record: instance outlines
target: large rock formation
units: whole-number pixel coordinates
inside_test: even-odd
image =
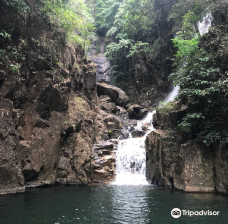
[[[90,183],[94,169],[93,165],[93,143],[101,139],[106,127],[102,117],[99,113],[96,84],[96,66],[87,59],[81,47],[74,47],[67,44],[65,34],[59,29],[55,29],[47,23],[46,19],[36,15],[33,6],[34,1],[29,1],[27,4],[33,14],[23,19],[21,15],[17,17],[17,12],[11,7],[1,3],[0,12],[1,28],[11,35],[11,40],[7,41],[0,35],[0,49],[7,49],[0,59],[0,194],[24,191],[25,187],[33,187],[57,183],[75,185],[84,185]],[[17,57],[11,52],[17,52]],[[10,26],[14,26],[13,32]]]
[[[144,108],[139,105],[135,104],[133,105],[132,105],[128,108],[127,113],[128,111],[128,115],[130,119],[138,119],[138,120],[142,119],[147,115],[148,111]]]
[[[198,140],[192,140],[180,135],[176,128],[178,123],[183,117],[187,110],[188,109],[179,102],[174,102],[166,106],[159,108],[154,116],[154,124],[157,130],[153,131],[147,136],[146,143],[147,167],[147,179],[152,183],[157,184],[160,186],[174,187],[174,188],[188,192],[211,192],[228,193],[228,168],[227,164],[228,158],[228,150],[227,146],[223,145],[219,142],[210,147],[205,145],[204,143]]]
[[[114,86],[108,85],[104,83],[97,83],[97,90],[98,96],[103,95],[108,95],[110,97],[111,101],[115,103],[117,106],[126,107],[126,106],[129,102],[129,99],[125,92],[119,88],[118,88]]]
[[[1,115],[0,128],[0,192],[2,193],[22,191],[25,186],[37,186],[45,184],[50,184],[56,181],[72,184],[86,184],[90,181],[89,177],[92,152],[92,144],[95,138],[95,133],[96,125],[95,121],[96,115],[96,80],[95,67],[91,64],[84,64],[86,58],[78,71],[73,65],[76,61],[79,65],[82,61],[82,57],[74,58],[80,51],[70,47],[66,48],[65,56],[74,59],[68,61],[71,71],[64,69],[67,75],[64,79],[61,79],[62,68],[58,68],[51,72],[41,71],[31,77],[25,83],[21,83],[19,87],[19,92],[15,89],[14,85],[9,86],[8,83],[12,82],[16,82],[15,75],[11,72],[7,71],[7,76],[0,88],[1,95],[0,106]],[[55,83],[50,77],[54,77]],[[65,147],[68,142],[69,146]]]

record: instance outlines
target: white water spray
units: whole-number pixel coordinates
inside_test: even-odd
[[[208,12],[205,17],[204,16],[201,22],[199,21],[197,25],[198,25],[198,29],[200,33],[201,37],[204,34],[209,32],[209,28],[211,27],[211,24],[213,20],[213,16],[212,16],[211,12]]]
[[[150,125],[150,126],[147,132],[143,137],[137,138],[130,138],[125,140],[121,140],[118,145],[118,149],[116,157],[116,170],[117,172],[116,181],[111,184],[118,185],[148,185],[146,178],[146,154],[145,143],[146,137],[154,128],[152,122],[153,114],[157,111],[152,111],[154,112],[149,112],[145,118],[139,121],[138,121],[137,125],[136,130],[142,130],[142,125],[146,123]],[[180,87],[174,87],[171,93],[167,97],[165,101],[169,101],[174,100],[177,95]]]

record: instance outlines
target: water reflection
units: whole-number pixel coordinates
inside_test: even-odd
[[[214,223],[227,224],[228,212],[228,197],[214,194],[190,194],[164,189],[160,189],[149,185],[143,186],[126,186],[111,185],[107,186],[99,186],[78,188],[74,187],[54,187],[38,189],[33,189],[23,194],[3,196],[0,196],[0,223],[7,224],[36,224],[40,223],[45,224],[63,224],[67,223],[80,224],[155,224],[183,223],[206,224]],[[194,217],[182,216],[178,219],[173,219],[170,213],[173,208],[178,208],[188,210],[205,210],[220,211],[220,215],[216,217]]]
[[[117,187],[117,186],[112,188],[112,209],[113,213],[112,216],[112,220],[115,220],[115,223],[140,223],[144,224],[149,222],[148,215],[150,211],[150,210],[147,203],[147,196],[148,198],[147,192],[145,186],[121,186]]]

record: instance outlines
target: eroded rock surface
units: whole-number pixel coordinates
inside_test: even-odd
[[[129,99],[125,92],[122,90],[114,86],[109,85],[104,83],[97,83],[97,90],[98,96],[103,95],[108,95],[110,97],[111,101],[115,103],[118,106],[124,107],[129,103]]]
[[[139,120],[144,118],[147,115],[148,111],[144,108],[139,105],[135,104],[130,106],[129,106],[128,110],[127,108],[128,115],[130,119],[135,119]]]
[[[147,136],[146,140],[147,178],[150,182],[161,186],[174,188],[188,192],[211,192],[228,193],[227,171],[228,171],[227,163],[228,159],[227,154],[228,150],[227,146],[223,145],[219,142],[210,147],[205,145],[204,143],[198,140],[192,140],[178,134],[178,132],[175,128],[180,120],[182,119],[188,108],[184,107],[180,102],[172,102],[168,109],[168,107],[163,107],[157,110],[157,112],[154,116],[154,124],[157,129],[153,131]]]

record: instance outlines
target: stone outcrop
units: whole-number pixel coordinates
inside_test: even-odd
[[[228,171],[227,163],[228,159],[227,155],[228,149],[227,147],[218,142],[210,147],[205,145],[204,143],[198,140],[192,140],[180,135],[176,129],[178,123],[183,117],[187,110],[188,109],[179,102],[172,102],[167,106],[159,108],[154,116],[154,124],[157,129],[151,132],[146,139],[146,173],[148,181],[159,186],[169,187],[188,192],[211,192],[228,193],[227,171]]]
[[[127,109],[128,115],[130,119],[138,119],[138,120],[142,119],[147,115],[148,111],[144,108],[139,105],[135,104],[133,105],[132,105]]]
[[[222,193],[228,194],[228,149],[227,145],[222,144],[221,142],[217,142],[212,145],[212,151],[214,166],[214,176],[215,188],[217,192]]]
[[[136,138],[141,137],[145,135],[145,132],[141,130],[134,130],[131,132],[132,138]]]
[[[111,101],[115,103],[118,106],[124,107],[129,103],[129,99],[125,92],[122,90],[114,86],[109,85],[104,83],[97,83],[97,90],[98,96],[103,95],[108,95],[110,97]]]
[[[92,164],[92,166],[94,170],[93,175],[92,173],[93,182],[98,183],[107,183],[113,181],[116,175],[116,153],[115,148],[116,150],[116,145],[113,143],[109,141],[105,142],[101,142],[97,144],[94,145],[94,150],[93,157],[94,161]]]
[[[95,133],[96,125],[95,121],[96,113],[96,82],[95,67],[91,64],[83,65],[85,72],[83,73],[74,68],[64,80],[58,80],[58,72],[59,68],[53,72],[55,79],[55,84],[47,77],[47,73],[43,72],[37,74],[30,78],[29,83],[36,83],[36,87],[30,88],[30,94],[25,101],[21,99],[27,90],[25,86],[21,85],[21,93],[16,97],[13,88],[6,91],[4,83],[0,88],[1,96],[6,98],[0,98],[0,117],[1,115],[0,127],[0,193],[6,193],[19,192],[23,190],[25,186],[40,186],[57,182],[71,184],[87,184],[92,181],[89,177],[91,170],[92,145],[95,138]],[[73,59],[77,53],[73,48],[68,48],[66,54],[70,54]],[[8,75],[5,81],[8,82],[14,78],[12,73]],[[20,103],[20,107],[15,107],[15,96]],[[7,97],[7,91],[12,91],[12,98]],[[74,87],[81,84],[80,90]],[[80,63],[80,58],[76,63]],[[69,144],[66,148],[66,143]]]
[[[16,13],[12,7],[0,7],[0,21],[6,32],[12,34],[11,42],[5,42],[0,35],[0,48],[6,48],[8,44],[17,48],[17,55],[25,55],[25,60],[19,60],[11,55],[10,49],[0,60],[0,194],[20,192],[24,191],[25,187],[34,187],[58,183],[73,185],[85,185],[92,182],[93,166],[93,143],[103,138],[103,134],[106,128],[102,111],[99,117],[100,110],[98,103],[96,84],[96,66],[86,57],[82,48],[68,45],[65,41],[66,37],[62,30],[54,29],[47,23],[46,19],[35,15],[36,11],[33,11],[34,15],[22,19],[20,15],[15,21]],[[25,3],[33,10],[32,0]],[[19,31],[14,34],[8,24]],[[16,70],[9,69],[11,64],[16,66]],[[25,22],[30,27],[24,26]],[[29,40],[23,42],[20,40]]]

